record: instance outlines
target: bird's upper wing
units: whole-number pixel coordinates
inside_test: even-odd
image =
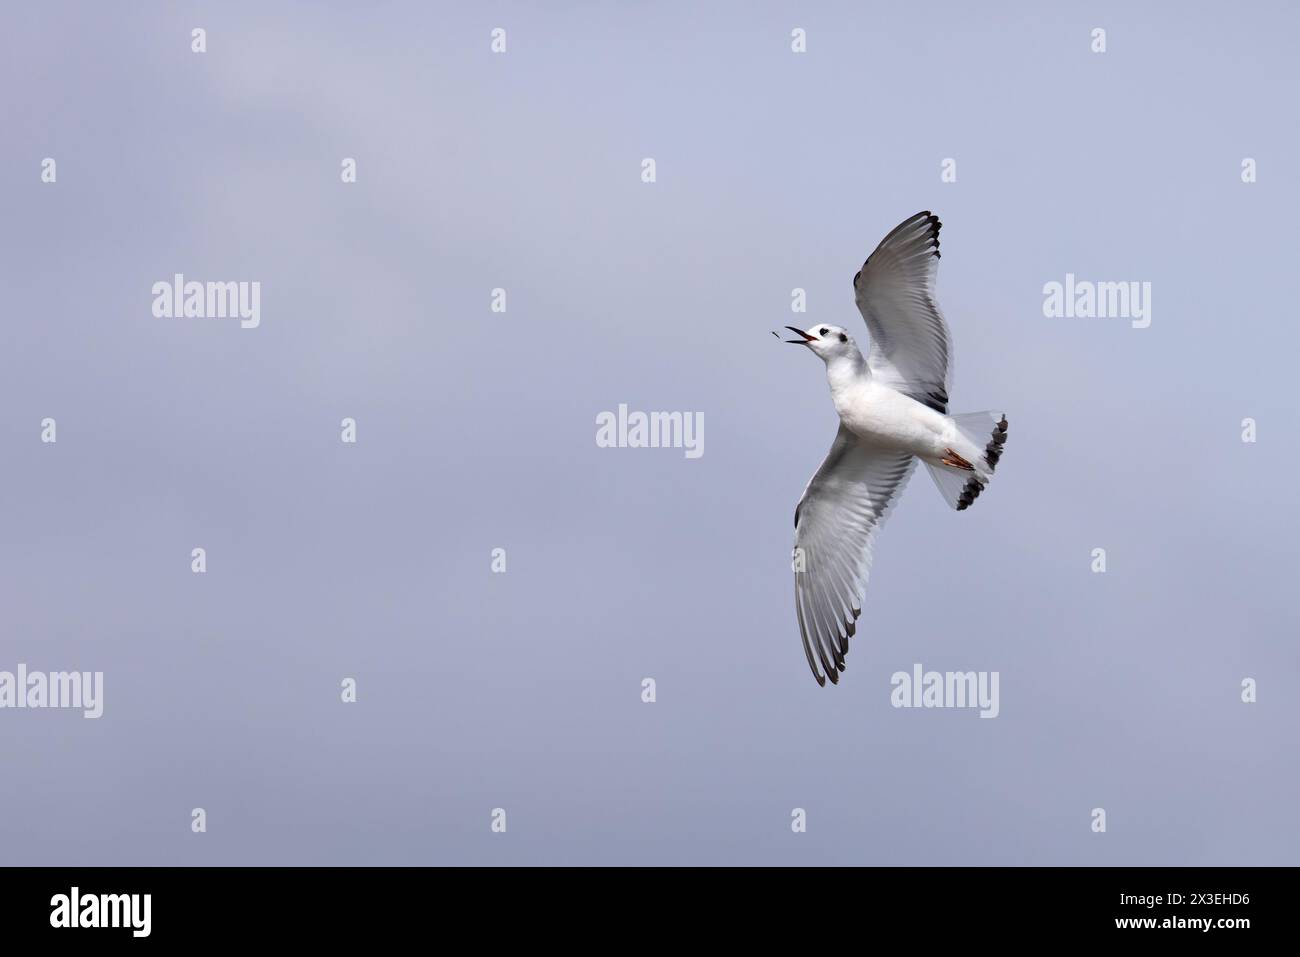
[[[818,664],[836,684],[848,649],[848,638],[854,635],[870,567],[873,539],[910,475],[916,459],[909,453],[865,444],[842,425],[829,453],[806,487],[795,513],[795,549],[794,554],[796,611],[807,658],[818,684],[826,683]]]
[[[925,210],[904,221],[885,237],[854,278],[856,301],[868,327],[871,340],[868,367],[882,382],[940,412],[946,413],[951,375],[951,335],[933,295],[940,253],[938,236],[942,224],[937,217]]]

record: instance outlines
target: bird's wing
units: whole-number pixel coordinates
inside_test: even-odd
[[[868,364],[871,372],[884,383],[940,412],[946,414],[951,374],[951,334],[935,300],[934,290],[939,258],[939,232],[942,224],[937,217],[924,210],[901,223],[884,238],[854,278],[856,303],[868,326],[871,342]]]
[[[916,459],[909,453],[867,445],[841,425],[830,452],[806,487],[795,513],[795,549],[794,554],[796,611],[807,658],[818,684],[826,682],[817,664],[836,684],[848,649],[848,638],[854,635],[870,567],[873,540],[910,475]]]

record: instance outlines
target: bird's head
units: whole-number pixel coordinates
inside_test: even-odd
[[[843,327],[822,324],[805,331],[789,326],[785,327],[800,338],[782,340],[788,343],[806,346],[826,362],[841,356],[849,357],[860,354],[855,342]]]

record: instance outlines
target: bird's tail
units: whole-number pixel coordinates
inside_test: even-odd
[[[964,510],[970,506],[988,483],[1002,454],[1008,431],[1007,419],[1004,413],[991,410],[950,416],[958,433],[960,447],[949,450],[952,455],[944,460],[949,464],[935,464],[927,461],[926,465],[945,500],[956,510]]]

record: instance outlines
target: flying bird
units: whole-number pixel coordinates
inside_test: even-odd
[[[828,384],[841,423],[829,453],[807,485],[795,511],[794,557],[796,614],[808,663],[819,685],[838,682],[861,609],[875,537],[906,484],[918,459],[927,466],[946,502],[959,512],[971,506],[987,485],[1003,451],[1009,424],[1000,410],[947,415],[952,361],[951,333],[935,299],[941,222],[926,210],[903,221],[884,238],[853,279],[856,303],[867,325],[871,349],[865,357],[846,328],[822,324],[805,331],[787,325],[799,338],[784,341],[806,347],[825,362]]]

